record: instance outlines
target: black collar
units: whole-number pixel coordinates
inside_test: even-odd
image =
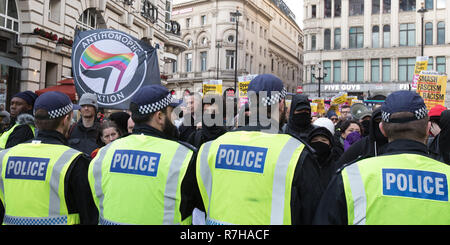
[[[144,135],[157,137],[170,140],[175,140],[176,142],[176,139],[174,139],[166,135],[162,132],[155,128],[148,125],[135,125],[133,129],[132,135],[133,134],[144,134]]]
[[[67,140],[64,135],[59,132],[55,131],[45,131],[38,130],[38,133],[36,137],[36,140],[40,140],[42,143],[51,144],[68,145],[68,144]]]
[[[399,139],[391,142],[387,144],[386,150],[384,155],[388,155],[404,153],[421,154],[419,155],[429,156],[428,149],[426,145],[420,142],[412,140],[406,139]]]

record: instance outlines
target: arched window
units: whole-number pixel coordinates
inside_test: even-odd
[[[325,50],[329,50],[331,47],[331,30],[329,29],[325,29],[324,34],[324,48]]]
[[[186,41],[188,48],[192,48],[192,41],[193,40],[189,39]]]
[[[390,25],[384,25],[383,28],[383,47],[386,48],[390,47]]]
[[[229,35],[227,39],[229,43],[234,43],[234,38],[235,40],[234,35]]]
[[[432,22],[429,22],[425,24],[425,45],[432,45],[433,43],[433,26]]]
[[[206,46],[208,43],[208,39],[205,37],[204,36],[201,40],[201,44],[204,46]]]
[[[80,30],[90,30],[102,28],[106,28],[105,21],[100,13],[94,8],[89,8],[84,11],[80,16],[77,22],[77,26],[76,28]]]
[[[372,48],[379,48],[379,26],[376,25],[372,27]]]
[[[437,27],[437,44],[444,44],[445,42],[445,22],[441,21],[442,22],[438,22]]]
[[[16,2],[15,0],[0,0],[0,29],[4,29],[18,33],[19,31],[19,23],[17,7]]]

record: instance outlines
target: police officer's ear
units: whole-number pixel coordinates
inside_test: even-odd
[[[379,128],[381,132],[383,135],[384,136],[387,138],[389,138],[386,134],[386,133],[383,127],[383,122],[380,122],[379,124]]]

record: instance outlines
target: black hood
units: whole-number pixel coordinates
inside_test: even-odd
[[[450,160],[448,154],[450,150],[450,110],[444,110],[441,114],[440,120],[439,125],[440,123],[441,130],[439,136],[439,148],[441,152],[446,152],[444,160],[448,163]]]
[[[318,135],[325,136],[330,142],[330,146],[332,147],[336,146],[336,144],[334,138],[334,137],[330,131],[324,127],[319,127],[315,128],[309,133],[308,138],[308,143],[310,143],[313,138]]]
[[[311,108],[310,103],[308,99],[308,96],[300,94],[297,94],[293,96],[291,103],[289,118],[288,123],[289,127],[293,128],[294,129],[299,130],[297,126],[295,124],[293,120],[293,115],[297,107],[297,106],[302,105],[302,107],[309,109],[311,112]]]
[[[377,141],[378,146],[382,146],[388,143],[388,139],[385,137],[381,137],[381,140],[379,135],[378,140],[376,136],[376,131],[379,131],[379,124],[375,122],[376,119],[380,119],[382,114],[381,107],[379,107],[372,112],[372,117],[370,123],[369,137],[371,141]]]

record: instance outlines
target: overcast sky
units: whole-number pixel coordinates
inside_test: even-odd
[[[296,17],[296,21],[298,25],[302,28],[303,28],[303,0],[284,0],[284,1],[288,6],[294,14]]]

